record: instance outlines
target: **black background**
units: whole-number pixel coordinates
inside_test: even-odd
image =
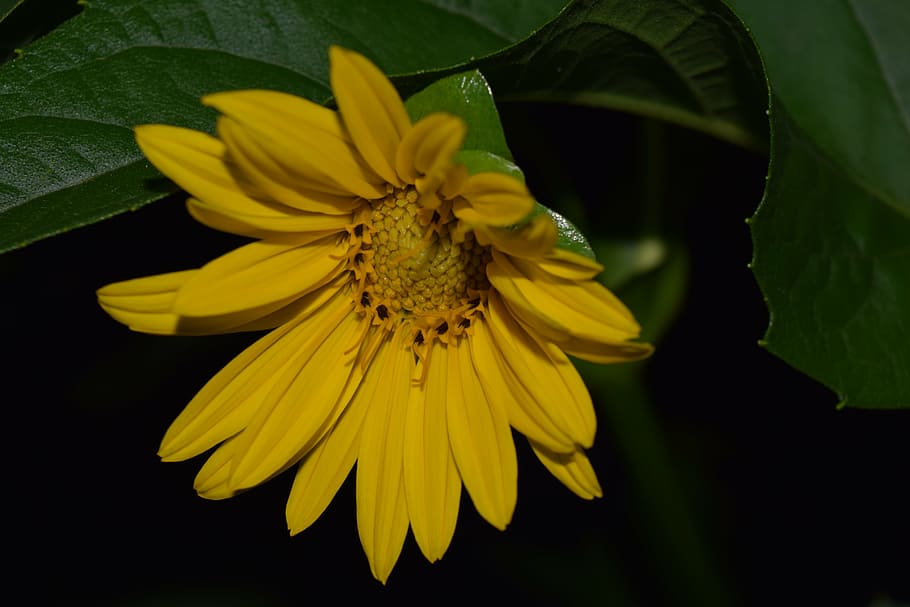
[[[117,280],[198,266],[240,242],[196,224],[184,213],[181,195],[0,257],[4,330],[4,459],[8,593],[65,604],[186,605],[297,605],[350,600],[382,604],[507,600],[529,604],[682,605],[709,603],[742,605],[892,605],[910,601],[906,483],[910,411],[836,410],[837,396],[758,347],[768,316],[750,270],[751,244],[745,220],[760,201],[767,161],[764,157],[690,132],[596,109],[503,104],[503,119],[512,148],[538,198],[556,197],[552,175],[567,177],[606,233],[635,223],[637,198],[653,179],[664,183],[665,205],[659,224],[666,235],[684,241],[692,262],[685,305],[645,368],[650,407],[680,493],[657,509],[642,509],[638,486],[649,483],[616,447],[627,428],[612,427],[603,415],[592,458],[604,488],[603,499],[583,502],[552,480],[519,440],[519,501],[511,527],[503,534],[482,522],[465,494],[453,545],[440,563],[427,564],[410,536],[386,588],[373,580],[357,538],[353,486],[349,479],[323,517],[306,532],[290,539],[284,524],[284,505],[292,477],[288,473],[233,499],[215,503],[196,497],[191,484],[202,459],[165,465],[154,456],[163,431],[201,385],[254,338],[250,335],[185,338],[136,335],[109,319],[95,304],[94,289]],[[710,564],[703,578],[680,580],[691,555],[654,536],[658,517],[688,516]],[[662,157],[660,175],[641,168],[648,154]],[[660,149],[649,149],[647,133],[659,132]],[[622,395],[597,393],[597,404]],[[600,218],[616,216],[618,225],[605,225]]]

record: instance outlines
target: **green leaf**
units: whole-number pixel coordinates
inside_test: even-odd
[[[791,3],[780,0],[737,0],[736,6],[754,32],[764,56],[775,97],[772,107],[772,163],[765,197],[753,221],[754,272],[767,301],[772,321],[763,342],[771,352],[836,391],[843,406],[870,408],[910,407],[910,240],[910,47],[910,4],[903,2],[862,2]]]
[[[513,162],[493,153],[482,150],[470,149],[459,151],[454,157],[455,162],[459,163],[465,166],[470,174],[493,171],[503,173],[511,176],[523,182],[525,181],[524,175],[521,169]]]
[[[834,163],[880,202],[891,206],[910,217],[910,46],[910,3],[902,0],[834,0],[827,2],[791,2],[784,0],[734,0],[733,4],[752,29],[765,60],[772,87],[786,107],[793,120]]]
[[[772,320],[763,342],[770,351],[837,392],[844,406],[871,408],[910,407],[910,270],[910,220],[882,201],[837,166],[824,153],[788,116],[785,107],[775,102],[773,114],[773,161],[765,197],[751,224],[754,243],[753,270],[768,303]]]
[[[534,0],[532,10],[504,12],[513,3],[500,0],[474,12],[470,6],[448,0],[363,2],[261,0],[255,3],[229,3],[218,0],[92,0],[81,14],[26,49],[25,54],[0,69],[0,252],[19,247],[40,238],[81,226],[162,197],[175,188],[166,184],[144,160],[132,140],[132,126],[149,122],[173,124],[212,132],[215,113],[199,105],[198,98],[210,92],[246,88],[281,89],[322,103],[329,98],[327,48],[334,43],[363,52],[389,73],[411,73],[460,64],[498,50],[540,27],[547,15],[555,14],[563,4],[554,0]]]
[[[566,218],[557,212],[543,205],[538,202],[538,206],[532,214],[531,218],[535,217],[543,213],[548,214],[553,221],[557,229],[557,247],[585,256],[592,259],[596,258],[595,254],[593,250],[585,237],[577,227]]]
[[[499,100],[519,99],[565,102],[610,108],[658,118],[705,132],[739,145],[763,151],[767,146],[767,94],[761,62],[749,36],[737,16],[720,0],[643,1],[639,0],[575,1],[557,18],[528,40],[478,64]]]
[[[211,0],[93,0],[83,14],[27,49],[26,54],[0,70],[0,253],[159,198],[165,193],[133,144],[130,129],[137,124],[159,122],[212,131],[213,115],[198,104],[198,96],[215,91],[257,87],[283,90],[322,102],[328,98],[326,48],[334,42],[365,53],[390,74],[411,75],[395,80],[407,91],[415,91],[444,75],[473,67],[491,71],[496,94],[601,105],[662,117],[760,148],[764,139],[763,92],[754,86],[760,72],[753,48],[733,15],[717,0],[675,2],[624,0],[574,2],[546,26],[545,21],[564,7],[561,0],[471,2],[467,0],[394,0],[386,2],[315,0],[300,4],[277,0],[262,0],[252,5]],[[120,204],[106,188],[95,188],[91,197],[84,195],[88,183],[106,180],[126,202]],[[88,132],[97,129],[116,133],[107,148]],[[47,117],[60,120],[51,128],[42,125]]]
[[[463,119],[468,126],[463,148],[470,150],[481,150],[508,160],[512,158],[489,85],[481,73],[477,70],[457,74],[438,80],[426,88],[408,98],[406,104],[410,117],[415,122],[428,114],[441,111],[453,114]]]

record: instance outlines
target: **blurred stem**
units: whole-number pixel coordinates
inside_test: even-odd
[[[666,146],[666,124],[650,119],[644,119],[641,123],[643,145],[640,149],[643,157],[638,164],[644,168],[643,185],[644,199],[639,219],[642,235],[653,235],[661,233],[661,219],[664,215],[667,204],[665,183],[667,175],[666,166],[667,151]]]
[[[650,544],[647,553],[655,557],[654,565],[668,585],[664,592],[674,605],[727,606],[736,604],[728,587],[710,558],[693,520],[664,438],[655,417],[653,408],[638,369],[623,366],[598,369],[595,373],[586,373],[586,380],[601,394],[610,395],[600,401],[600,410],[606,417],[604,426],[610,428],[611,438],[633,482],[637,509],[641,513],[644,540]]]
[[[706,607],[735,605],[732,593],[709,554],[693,518],[670,450],[659,424],[643,378],[645,363],[600,367],[577,361],[591,390],[601,396],[599,406],[612,440],[632,483],[634,509],[640,516],[640,531],[636,536],[646,544],[645,553],[651,556],[655,582],[666,585],[661,589],[667,604]],[[640,203],[629,206],[628,224],[640,237],[657,236],[666,242],[677,236],[684,193],[669,189],[672,146],[666,124],[648,119],[639,122],[635,163],[636,186],[633,194]],[[611,285],[644,325],[649,340],[658,340],[679,311],[686,289],[687,259],[674,247],[662,266],[655,272],[624,285]]]

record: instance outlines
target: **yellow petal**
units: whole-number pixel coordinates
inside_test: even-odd
[[[350,141],[336,112],[298,96],[274,90],[253,89],[222,92],[208,95],[202,98],[202,104],[215,108],[221,113],[245,123],[264,125],[273,130],[284,130],[302,137],[314,130],[343,142]]]
[[[315,522],[329,504],[351,470],[359,452],[361,431],[368,407],[383,379],[380,365],[372,365],[364,376],[357,391],[332,429],[305,457],[298,468],[286,508],[288,526],[291,534],[299,533]],[[380,346],[375,360],[384,360],[387,341]]]
[[[517,461],[510,426],[505,412],[497,405],[497,401],[488,399],[473,366],[469,347],[463,342],[447,346],[445,355],[448,368],[446,408],[449,438],[453,454],[464,484],[478,512],[491,524],[501,530],[505,529],[512,517],[517,496]]]
[[[638,336],[640,329],[631,313],[612,293],[595,281],[579,281],[563,279],[543,271],[533,262],[518,258],[511,258],[493,249],[493,260],[487,267],[487,274],[490,281],[520,319],[548,338],[557,342],[573,337],[601,344],[618,344]]]
[[[266,217],[279,221],[288,218],[293,218],[297,211],[283,205],[254,199],[248,196],[224,162],[225,146],[221,141],[204,133],[184,128],[161,125],[143,125],[135,128],[136,141],[148,160],[165,175],[190,194],[211,207],[221,209],[228,213],[235,213]]]
[[[187,202],[187,210],[198,221],[216,230],[262,239],[280,237],[288,233],[298,234],[309,233],[320,235],[342,231],[352,222],[352,215],[333,215],[302,212],[280,216],[265,214],[245,213],[190,198]]]
[[[368,198],[382,197],[384,190],[374,195],[367,194],[383,181],[365,165],[344,128],[338,113],[299,97],[278,91],[248,90],[214,94],[203,98],[203,103],[212,106],[257,134],[279,148],[291,152],[289,159],[293,158],[303,161],[303,166],[288,162],[290,168],[298,167],[297,174],[317,174],[329,177],[333,184],[347,184],[349,191]],[[303,171],[304,166],[311,170]]]
[[[430,356],[426,379],[423,383],[411,385],[406,420],[404,443],[404,477],[409,516],[414,537],[425,557],[432,562],[441,558],[451,542],[456,525],[462,485],[449,444],[446,418],[447,362],[444,347],[438,341],[433,344],[434,353]]]
[[[506,413],[510,423],[516,430],[552,450],[558,452],[570,452],[575,449],[575,440],[563,427],[567,427],[558,409],[566,395],[560,394],[554,385],[544,385],[547,395],[536,395],[528,391],[537,384],[529,384],[521,380],[508,364],[507,359],[524,356],[528,353],[518,353],[511,345],[511,341],[498,348],[494,343],[488,320],[476,317],[472,325],[474,332],[469,341],[474,367],[485,388],[485,392],[490,400],[496,400]],[[549,395],[555,391],[554,397]]]
[[[560,278],[579,281],[592,279],[603,271],[603,266],[595,260],[561,248],[555,248],[544,258],[537,260],[540,269]]]
[[[331,213],[344,212],[358,197],[371,198],[381,197],[385,192],[385,182],[358,162],[357,153],[352,145],[317,130],[297,135],[285,129],[270,129],[264,124],[221,117],[218,122],[218,133],[227,146],[227,157],[252,185],[276,200],[302,210]],[[295,191],[307,192],[305,196],[295,195]]]
[[[410,126],[410,120],[399,95],[391,83],[376,66],[360,54],[333,45],[329,50],[330,66],[330,83],[346,129],[361,155],[375,172],[389,183],[398,186],[402,185],[395,170],[397,149]]]
[[[382,378],[373,395],[367,417],[363,427],[356,474],[356,493],[358,532],[374,576],[384,584],[400,554],[408,527],[408,516],[402,469],[405,420],[413,365],[413,353],[396,336],[381,357],[375,358],[373,363]]]
[[[249,425],[251,419],[263,406],[272,388],[311,340],[313,332],[333,320],[335,303],[340,299],[337,288],[323,290],[305,297],[298,318],[267,334],[245,350],[208,381],[171,425],[160,444],[159,455],[164,461],[177,461],[190,458],[209,449],[219,442],[238,433]]]
[[[552,474],[568,488],[583,499],[591,499],[602,496],[602,490],[590,462],[581,449],[576,450],[568,454],[551,452],[533,441],[530,441],[534,452],[537,457]]]
[[[529,215],[534,207],[534,201],[526,187],[521,181],[505,174],[494,172],[485,172],[472,175],[465,180],[460,192],[460,197],[456,198],[453,204],[453,212],[456,217],[472,225],[508,226],[517,223]]]
[[[540,215],[518,228],[501,228],[482,226],[475,228],[475,234],[479,243],[483,245],[488,245],[511,256],[539,259],[553,251],[557,241],[557,233],[555,225],[547,215]]]
[[[209,317],[182,317],[173,312],[173,306],[178,290],[199,271],[191,270],[130,280],[108,285],[98,291],[99,305],[116,320],[129,326],[131,330],[157,334],[180,335],[200,335],[272,329],[296,317],[308,305],[306,297],[294,301],[271,312],[266,309]],[[341,283],[331,288],[337,291]]]
[[[171,312],[172,306],[177,290],[198,271],[190,270],[152,276],[109,284],[97,291],[98,303],[111,317],[137,331],[156,334],[187,334],[179,331],[179,317]]]
[[[500,359],[511,372],[504,377],[525,411],[531,414],[537,408],[535,419],[543,424],[544,416],[574,443],[589,447],[593,442],[596,429],[596,418],[590,396],[585,385],[571,363],[559,350],[542,344],[526,331],[511,315],[496,292],[489,294],[487,316],[494,344],[500,355]],[[552,449],[563,453],[567,449]]]
[[[208,263],[187,281],[177,294],[174,304],[174,312],[182,316],[195,317],[208,317],[248,311],[265,311],[269,313],[333,279],[344,269],[343,255],[346,243],[339,243],[338,237],[330,236],[311,242],[299,242],[258,241],[241,247]]]
[[[461,147],[467,128],[462,120],[452,115],[441,113],[433,113],[421,119],[407,132],[398,149],[396,159],[397,174],[405,183],[418,184],[418,192],[435,191],[443,181],[452,163],[453,154]]]
[[[194,481],[194,488],[201,497],[214,500],[228,499],[236,494],[229,487],[227,482],[233,450],[233,439],[230,439],[214,451],[200,470]]]
[[[607,364],[628,362],[640,360],[649,357],[653,352],[653,348],[650,344],[629,342],[614,345],[597,343],[587,340],[575,338],[571,338],[559,344],[560,349],[570,355],[599,364]]]
[[[284,367],[277,371],[274,384],[238,438],[231,474],[230,485],[235,490],[254,486],[263,482],[301,459],[331,428],[349,401],[361,379],[360,365],[355,364],[357,352],[352,346],[362,334],[362,319],[354,313],[352,303],[343,301],[332,304],[332,314],[319,324],[309,323],[313,333]]]

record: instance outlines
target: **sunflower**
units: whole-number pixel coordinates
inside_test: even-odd
[[[453,537],[463,485],[480,515],[499,530],[509,523],[516,503],[517,465],[512,428],[526,436],[535,455],[554,476],[585,500],[602,494],[584,450],[594,443],[596,420],[589,393],[567,354],[603,364],[647,357],[651,346],[634,342],[641,330],[629,310],[594,278],[603,268],[593,260],[557,247],[557,229],[548,213],[534,214],[535,202],[521,179],[500,172],[470,172],[454,160],[470,125],[452,114],[435,112],[413,123],[392,83],[366,57],[335,46],[329,51],[331,84],[338,112],[279,91],[249,90],[213,94],[201,100],[218,111],[217,137],[172,125],[137,126],[136,141],[149,161],[190,195],[187,206],[193,218],[213,228],[251,237],[253,241],[198,268],[110,284],[97,291],[101,306],[115,319],[140,332],[184,335],[269,330],[206,383],[166,432],[158,453],[164,461],[186,460],[216,447],[196,477],[194,489],[204,498],[223,499],[257,485],[297,465],[285,516],[292,535],[303,531],[321,515],[356,463],[357,530],[374,576],[384,584],[401,552],[409,527],[427,560],[441,559]]]

